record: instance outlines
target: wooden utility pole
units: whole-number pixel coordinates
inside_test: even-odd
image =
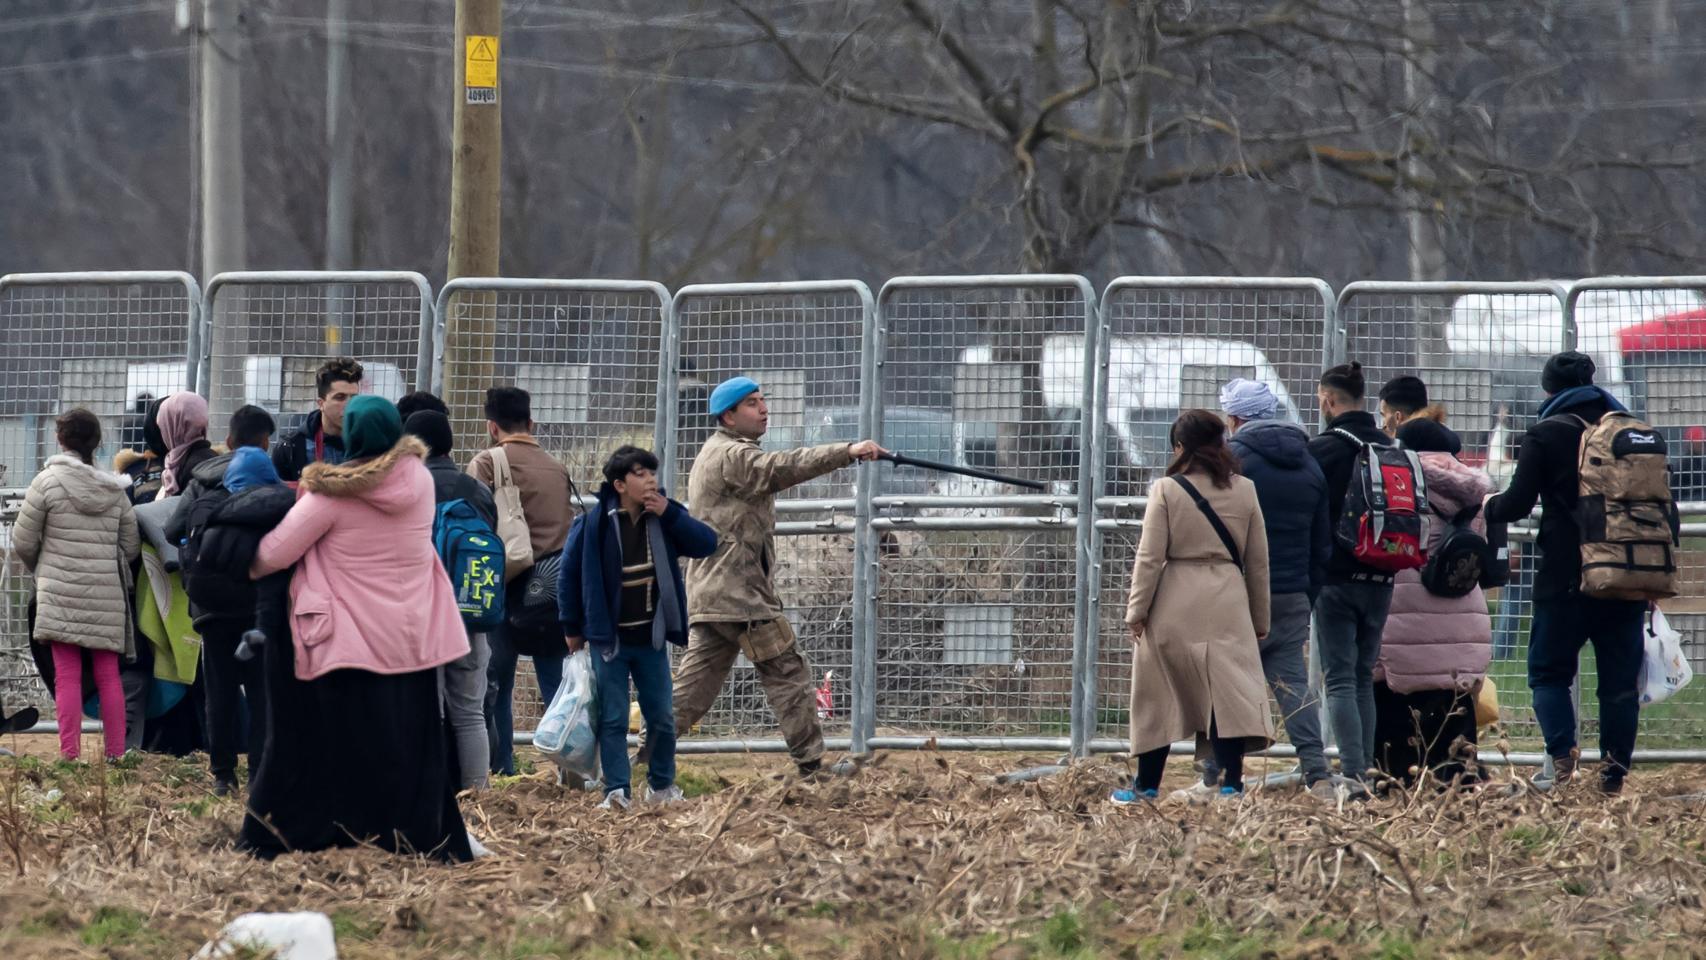
[[[326,87],[327,99],[326,129],[328,150],[324,266],[325,270],[351,270],[355,268],[354,212],[355,146],[350,75],[350,40],[347,22],[347,0],[326,0],[327,49]],[[345,283],[331,288],[325,322],[325,353],[334,356],[341,354],[344,335],[353,309],[352,288]]]
[[[203,0],[200,40],[201,85],[200,140],[202,220],[202,283],[207,283],[217,273],[244,268],[246,257],[242,128],[241,57],[247,47],[240,23],[240,0]]]
[[[502,0],[456,0],[452,168],[448,278],[499,276],[501,182],[501,104],[500,73]],[[492,383],[495,342],[494,299],[463,294],[454,298],[448,310],[443,391],[458,431],[459,446],[466,449],[484,446],[483,390]]]

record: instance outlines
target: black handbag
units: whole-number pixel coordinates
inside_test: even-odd
[[[562,561],[562,550],[536,559],[528,571],[508,585],[506,596],[506,628],[511,644],[518,653],[530,656],[558,656],[567,653],[566,642],[561,628],[557,598],[558,583]]]

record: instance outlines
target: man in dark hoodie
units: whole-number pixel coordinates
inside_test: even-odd
[[[272,451],[272,458],[281,477],[290,484],[299,481],[303,469],[315,462],[339,464],[347,458],[343,438],[343,416],[347,402],[358,394],[364,373],[362,365],[353,358],[343,357],[326,361],[316,372],[317,408],[305,415],[298,424],[285,432]]]
[[[596,508],[574,521],[566,546],[558,584],[558,607],[566,641],[571,653],[591,644],[599,691],[597,728],[606,797],[603,809],[627,808],[631,801],[627,738],[631,680],[646,725],[648,800],[661,804],[683,799],[675,780],[675,721],[668,645],[686,646],[688,633],[687,604],[679,558],[705,558],[717,551],[718,534],[657,487],[658,460],[651,452],[632,446],[618,448],[605,464]]]
[[[484,633],[469,634],[469,653],[442,668],[448,717],[457,749],[461,789],[473,789],[487,784],[490,759],[490,744],[484,709],[490,648]],[[435,501],[439,505],[458,499],[464,500],[495,531],[497,514],[492,491],[479,481],[461,471],[450,455],[454,441],[451,423],[434,395],[417,392],[404,397],[413,411],[404,421],[404,432],[421,440],[428,447],[427,467],[434,483]]]
[[[1278,704],[1289,740],[1296,749],[1306,787],[1321,796],[1330,795],[1330,769],[1325,757],[1318,697],[1310,688],[1306,655],[1312,604],[1324,585],[1326,564],[1332,551],[1326,479],[1308,449],[1309,436],[1302,426],[1282,420],[1277,399],[1265,383],[1237,378],[1220,389],[1220,404],[1232,427],[1231,448],[1240,461],[1240,472],[1255,484],[1270,545],[1271,630],[1259,645],[1264,673]],[[1205,782],[1218,786],[1220,779],[1211,761],[1205,767]]]
[[[188,538],[180,554],[182,574],[202,643],[202,664],[206,702],[206,735],[216,795],[226,796],[237,791],[236,756],[241,742],[249,758],[251,778],[260,759],[267,733],[267,708],[263,662],[257,655],[241,661],[237,655],[245,633],[257,623],[257,588],[249,576],[249,565],[260,539],[289,509],[295,497],[281,484],[263,443],[242,445],[225,458],[227,470],[194,503],[187,520]],[[247,739],[244,744],[238,705],[246,701]]]
[[[1579,446],[1584,431],[1610,411],[1625,409],[1614,397],[1593,383],[1595,364],[1587,355],[1572,351],[1550,357],[1542,372],[1542,387],[1548,397],[1522,440],[1516,470],[1506,491],[1488,499],[1483,513],[1489,523],[1513,524],[1528,518],[1537,501],[1543,509],[1537,538],[1539,560],[1534,582],[1534,606],[1528,654],[1528,670],[1535,714],[1554,767],[1554,784],[1566,783],[1576,774],[1579,754],[1571,687],[1577,673],[1580,650],[1590,640],[1595,647],[1600,711],[1601,789],[1610,794],[1618,793],[1631,766],[1639,719],[1638,675],[1644,652],[1642,630],[1645,602],[1596,599],[1581,594],[1580,530],[1574,515],[1579,496]]]
[[[1359,781],[1373,768],[1372,741],[1376,720],[1373,675],[1393,591],[1393,574],[1363,565],[1335,537],[1324,583],[1316,603],[1316,631],[1323,671],[1328,712],[1339,746],[1342,774]],[[1328,369],[1319,380],[1317,398],[1327,423],[1325,430],[1309,442],[1308,449],[1320,466],[1326,483],[1329,524],[1339,523],[1357,461],[1364,444],[1388,444],[1390,440],[1365,408],[1365,380],[1360,363],[1353,362]]]

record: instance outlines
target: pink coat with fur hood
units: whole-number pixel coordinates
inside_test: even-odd
[[[433,481],[423,462],[427,448],[410,435],[385,454],[357,464],[314,464],[302,472],[300,498],[280,525],[262,540],[250,573],[258,577],[299,564],[289,584],[296,678],[309,681],[336,669],[355,668],[385,675],[432,669],[465,655],[470,648],[448,578],[433,547],[432,534],[436,510]]]
[[[1419,571],[1411,570],[1398,573],[1373,678],[1385,681],[1394,692],[1405,694],[1428,690],[1457,689],[1467,691],[1485,675],[1491,658],[1491,623],[1484,594],[1479,587],[1459,599],[1435,596],[1422,585]],[[1419,452],[1430,505],[1446,518],[1483,499],[1495,486],[1485,471],[1465,465],[1450,454],[1441,452]],[[1429,524],[1429,550],[1442,542],[1449,526],[1444,518],[1433,514]],[[1484,520],[1478,513],[1471,525],[1477,533],[1485,534]]]

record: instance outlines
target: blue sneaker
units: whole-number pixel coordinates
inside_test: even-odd
[[[1158,790],[1154,789],[1136,790],[1128,788],[1114,790],[1110,796],[1110,800],[1113,804],[1122,806],[1136,804],[1140,799],[1155,800],[1158,796]]]
[[[1238,798],[1243,795],[1243,790],[1237,787],[1228,785],[1220,787],[1219,794],[1221,800]]]

